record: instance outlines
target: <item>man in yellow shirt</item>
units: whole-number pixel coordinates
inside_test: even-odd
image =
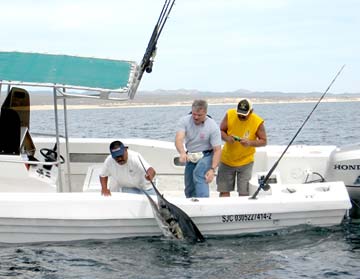
[[[222,140],[225,141],[221,156],[221,160],[218,171],[217,181],[217,191],[220,192],[220,197],[229,197],[235,186],[235,177],[237,182],[237,189],[239,196],[244,196],[249,194],[249,181],[251,178],[254,159],[254,155],[256,151],[255,147],[265,146],[267,143],[267,138],[263,119],[253,112],[252,103],[247,99],[242,99],[238,104],[237,109],[229,109],[221,122],[220,127]]]

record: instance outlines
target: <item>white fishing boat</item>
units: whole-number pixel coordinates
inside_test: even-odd
[[[167,0],[143,59],[139,65],[135,62],[61,55],[14,52],[0,52],[0,94],[7,92],[0,111],[0,242],[11,242],[65,241],[88,239],[110,239],[126,237],[155,236],[162,234],[149,201],[145,195],[113,193],[111,197],[100,196],[99,171],[109,151],[109,144],[115,139],[72,138],[67,129],[69,119],[67,115],[67,99],[72,98],[95,98],[122,101],[131,100],[135,95],[144,71],[151,72],[156,42],[173,4]],[[213,235],[232,235],[281,229],[300,225],[331,226],[340,224],[351,204],[346,185],[358,190],[359,184],[359,167],[360,149],[358,145],[341,149],[334,146],[291,146],[269,179],[270,191],[261,191],[253,197],[259,188],[259,179],[268,172],[284,150],[284,146],[268,146],[257,150],[253,177],[250,184],[251,196],[219,198],[213,183],[210,198],[186,199],[183,190],[183,177],[184,167],[180,162],[173,143],[147,139],[120,139],[132,149],[140,152],[157,171],[157,184],[160,191],[168,201],[180,208],[192,219],[205,237]],[[56,133],[52,136],[45,132],[40,136],[33,135],[30,128],[31,88],[38,87],[51,88],[54,101],[54,125]]]

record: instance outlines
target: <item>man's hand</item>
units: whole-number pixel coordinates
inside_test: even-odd
[[[205,178],[207,183],[211,183],[214,178],[215,174],[215,172],[213,168],[209,169],[205,174]]]
[[[225,141],[232,144],[235,143],[236,140],[233,135],[227,135],[224,137],[226,137]]]
[[[180,153],[179,160],[181,163],[186,163],[188,160],[187,154],[185,153]]]
[[[155,170],[151,167],[146,171],[145,178],[145,179],[149,181],[153,181],[154,178],[156,174]]]
[[[252,141],[246,138],[242,138],[240,141],[241,144],[246,147],[252,146]]]
[[[99,179],[100,177],[101,191],[101,195],[106,196],[111,196],[111,193],[109,189],[107,188],[108,178],[107,176],[100,176]]]

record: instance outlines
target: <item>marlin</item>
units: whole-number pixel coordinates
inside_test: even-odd
[[[166,200],[162,194],[159,191],[152,180],[150,180],[156,194],[157,198],[157,202],[156,203],[149,194],[143,190],[143,192],[147,197],[150,203],[156,220],[162,233],[167,237],[182,240],[187,240],[194,243],[197,242],[202,242],[206,240],[196,225],[188,215],[182,210],[178,207]],[[146,174],[146,169],[140,157],[138,158]]]
[[[157,189],[153,182],[151,182],[157,196],[157,204],[149,194],[143,191],[149,200],[156,220],[164,236],[176,239],[183,240],[187,240],[194,243],[197,242],[202,242],[206,240],[196,225],[188,215],[182,210],[178,207],[166,200],[162,194]]]

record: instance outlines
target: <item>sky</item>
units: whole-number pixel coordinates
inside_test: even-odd
[[[177,0],[159,39],[153,72],[144,76],[138,90],[154,90],[158,89],[173,90],[183,89],[218,92],[228,92],[243,89],[253,91],[277,91],[289,93],[324,92],[343,64],[347,65],[328,92],[335,93],[360,93],[360,0]],[[0,51],[17,51],[40,52],[141,61],[153,28],[165,0],[39,0],[35,1],[21,0],[1,0],[0,33]]]

